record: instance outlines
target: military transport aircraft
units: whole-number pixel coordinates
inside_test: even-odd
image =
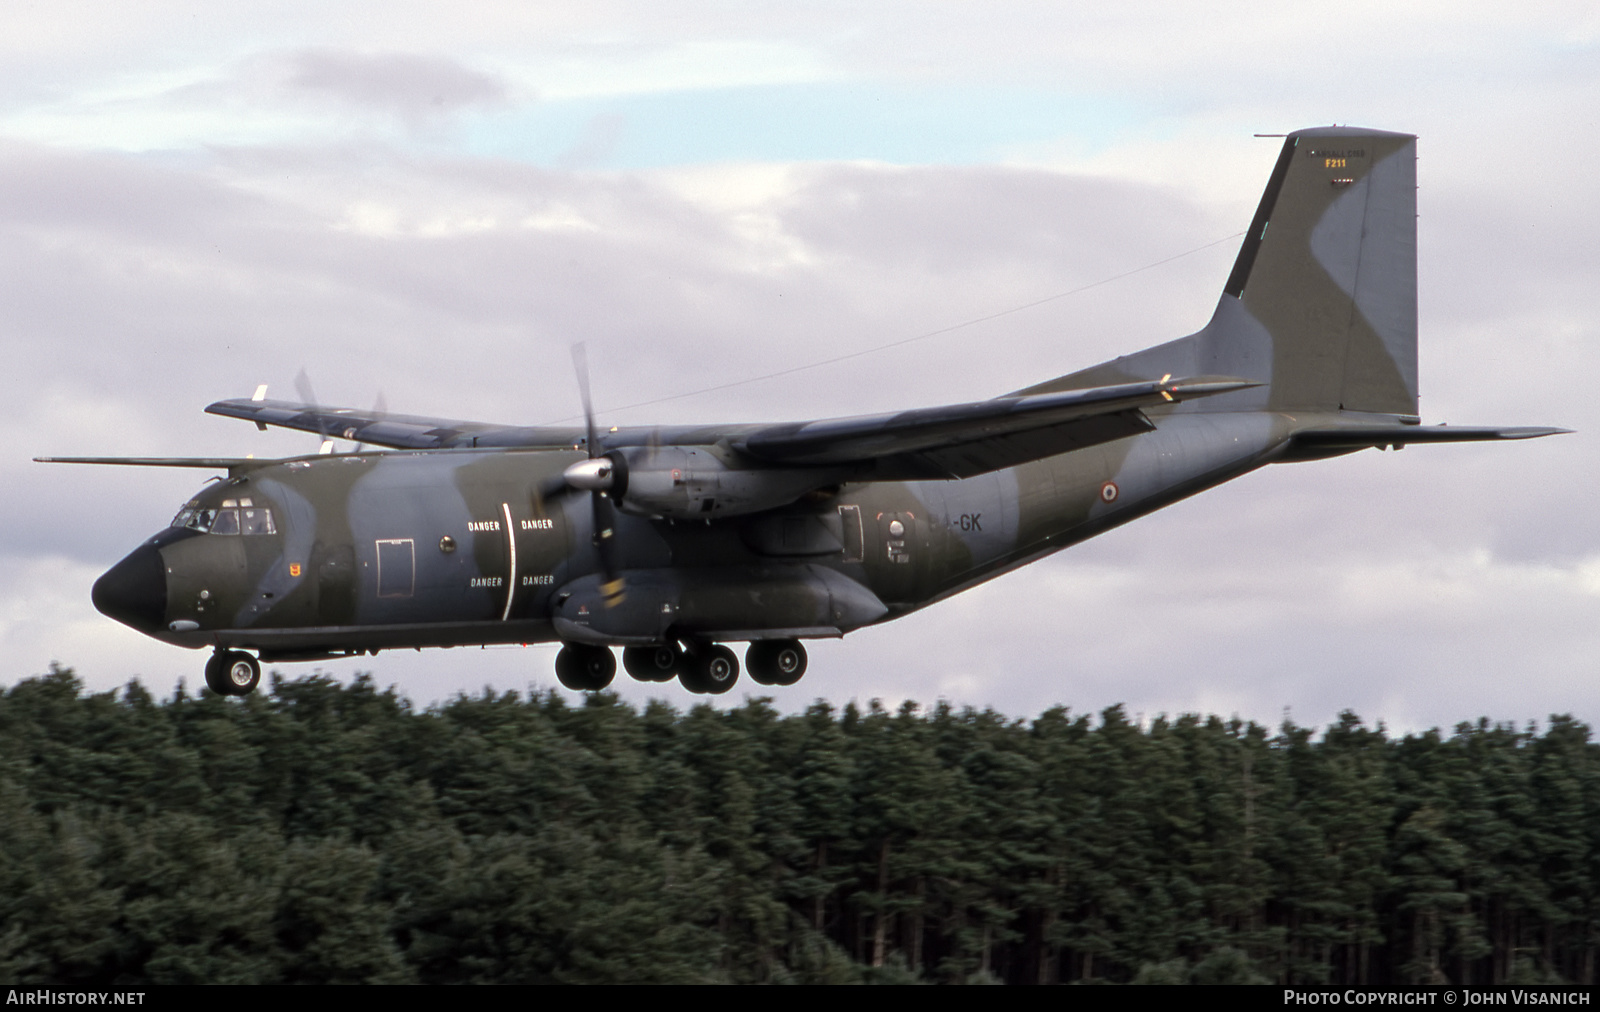
[[[226,470],[184,505],[170,524],[98,579],[92,597],[98,610],[168,644],[213,650],[205,676],[214,692],[244,695],[258,685],[261,662],[311,661],[397,648],[561,641],[555,672],[569,689],[600,690],[613,680],[615,646],[635,679],[679,682],[692,693],[726,693],[740,673],[730,642],[749,642],[744,668],[761,685],[792,685],[806,670],[805,638],[834,637],[900,616],[1269,463],[1316,460],[1372,447],[1537,437],[1565,429],[1424,427],[1417,414],[1415,137],[1338,126],[1289,133],[1210,322],[1195,334],[990,400],[890,414],[785,424],[596,429],[580,357],[585,427],[516,427],[341,409],[255,398],[216,402],[207,412],[321,434],[324,453],[286,459],[42,458]],[[328,453],[334,437],[357,442],[356,452]]]

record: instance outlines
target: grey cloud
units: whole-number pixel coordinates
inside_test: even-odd
[[[1099,275],[1106,269],[1104,241],[1136,260],[1141,254],[1170,249],[1176,236],[1204,234],[1212,226],[1193,204],[1146,185],[1037,170],[997,167],[883,167],[835,166],[819,169],[785,209],[785,221],[797,235],[832,253],[939,272],[969,272],[979,265],[1062,277]]]
[[[509,98],[506,84],[496,76],[471,69],[451,59],[407,53],[361,53],[331,49],[305,49],[283,57],[287,87],[299,92],[332,100],[358,108],[394,114],[410,122],[431,120],[467,107],[499,104]]]

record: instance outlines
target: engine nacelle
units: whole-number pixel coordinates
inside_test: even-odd
[[[622,511],[637,515],[684,519],[708,519],[756,513],[788,505],[813,489],[843,481],[848,476],[837,468],[791,468],[768,466],[745,468],[731,465],[709,447],[664,446],[647,448],[631,447],[611,451],[602,458],[615,465],[607,483],[608,494]]]

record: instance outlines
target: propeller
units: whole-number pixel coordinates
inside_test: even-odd
[[[606,455],[595,422],[590,395],[585,343],[579,342],[571,347],[585,419],[587,460],[570,465],[563,473],[563,481],[571,488],[590,491],[593,522],[593,540],[605,579],[600,588],[606,608],[622,603],[626,594],[618,563],[618,548],[615,535],[615,508],[608,493],[618,484],[618,463]]]
[[[309,377],[303,366],[296,375],[295,386],[298,395],[302,401],[310,406],[317,419],[318,430],[322,440],[319,450],[319,454],[330,454],[334,447],[333,439],[328,427],[328,422],[322,411],[313,391]]]
[[[359,454],[365,449],[365,443],[353,438],[356,430],[347,428],[340,433],[334,431],[332,419],[323,412],[313,389],[306,369],[302,367],[295,378],[295,388],[301,400],[308,405],[317,418],[317,428],[321,437],[320,454],[330,454],[334,449],[334,439],[336,435],[354,441],[354,452]],[[373,420],[381,422],[386,417],[387,411],[386,399],[383,391],[379,389],[371,413]]]
[[[377,393],[371,413],[374,422],[381,422],[385,419],[387,412],[386,398],[381,388]],[[358,454],[364,451],[365,444],[357,440],[353,452]]]

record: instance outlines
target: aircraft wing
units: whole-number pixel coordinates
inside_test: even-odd
[[[437,449],[482,446],[503,446],[533,448],[569,448],[583,438],[583,429],[564,427],[521,427],[345,408],[329,408],[276,400],[238,399],[219,401],[205,408],[207,413],[253,421],[263,431],[270,425],[310,432],[326,438],[336,438],[397,449]]]
[[[734,439],[733,447],[753,457],[787,465],[835,465],[872,463],[874,479],[964,478],[1155,429],[1142,410],[1191,398],[1228,393],[1260,384],[1231,377],[1164,379],[1032,395],[1014,395],[978,402],[868,416],[758,427]]]
[[[984,401],[877,415],[770,425],[644,429],[607,435],[608,446],[716,443],[725,439],[735,449],[754,459],[784,466],[865,466],[872,480],[963,478],[1152,430],[1154,426],[1142,409],[1249,388],[1260,384],[1229,376],[1157,380],[1031,395],[1011,395]],[[584,429],[561,427],[515,427],[268,400],[234,399],[208,405],[207,413],[250,420],[263,429],[272,425],[396,449],[436,449],[479,447],[571,449],[584,443]]]

